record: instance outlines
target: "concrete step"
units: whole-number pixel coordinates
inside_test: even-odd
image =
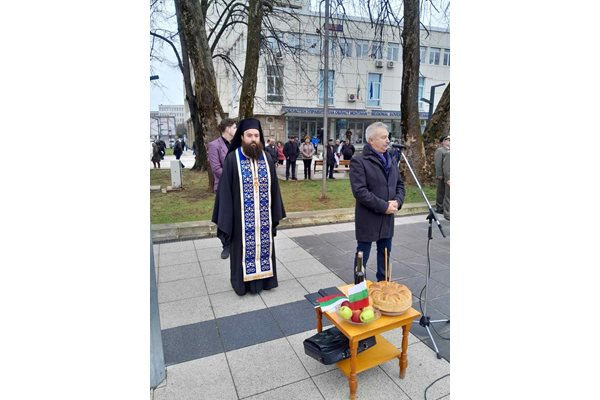
[[[154,224],[151,227],[153,243],[163,243],[167,242],[215,237],[217,232],[216,225],[210,221],[191,221],[171,224]],[[354,221],[355,208],[343,208],[341,209],[336,209],[313,211],[291,212],[287,213],[287,217],[281,221],[278,229],[294,228],[335,223],[351,222]],[[426,214],[428,210],[426,203],[413,203],[409,204],[404,204],[402,208],[396,215],[397,217],[409,215],[422,214]]]

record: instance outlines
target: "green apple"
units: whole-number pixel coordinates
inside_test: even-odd
[[[349,307],[345,306],[341,306],[343,307],[340,307],[339,312],[338,312],[341,317],[347,320],[351,318],[352,316],[352,311]]]
[[[365,309],[367,310],[363,310],[360,315],[360,320],[364,323],[365,323],[369,322],[375,318],[375,314],[373,310],[371,309]]]

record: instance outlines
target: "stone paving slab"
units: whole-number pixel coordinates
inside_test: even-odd
[[[264,309],[255,312],[247,313],[221,318],[216,320],[225,351],[229,351],[281,338],[284,334],[277,323],[269,310]]]
[[[309,293],[297,280],[294,279],[281,282],[278,282],[279,287],[269,290],[263,290],[259,295],[265,303],[267,307],[272,307],[291,302],[305,300],[305,295]]]
[[[330,270],[319,261],[311,257],[304,259],[291,259],[287,261],[284,261],[285,267],[295,278],[299,278],[314,275],[318,275],[330,272]]]
[[[209,320],[203,322],[162,330],[165,363],[167,366],[181,363],[225,352],[221,342],[215,320]]]
[[[424,344],[420,342],[409,345],[408,354],[408,365],[405,378],[400,380],[399,375],[399,365],[397,360],[392,360],[384,364],[380,367],[411,399],[420,399],[424,398],[424,390],[436,379],[450,373],[450,364],[445,360],[439,360],[432,354],[431,349]],[[449,393],[449,377],[428,389],[427,396],[428,399],[437,399]]]
[[[208,296],[201,296],[159,304],[159,311],[162,329],[166,329],[184,325],[187,325],[212,319],[214,319],[214,315],[210,305]]]
[[[308,293],[313,293],[318,291],[319,289],[327,287],[335,287],[346,284],[345,282],[332,272],[326,272],[326,273],[314,275],[298,278],[298,281],[304,288]]]
[[[357,378],[358,383],[357,388],[357,399],[397,400],[411,400],[391,378],[380,368],[377,367],[360,373]],[[329,372],[313,377],[315,384],[327,400],[332,399],[349,399],[349,385],[348,380],[344,374],[337,368]],[[397,360],[395,365],[398,367]]]
[[[226,353],[234,383],[241,398],[260,393],[308,378],[308,374],[287,340],[284,338],[232,351]]]
[[[200,399],[205,400],[237,400],[238,396],[230,373],[224,353],[220,353],[215,355],[167,367],[167,372],[166,385],[165,385],[154,390],[153,396],[153,400],[196,400]]]
[[[160,268],[158,278],[158,282],[162,283],[167,282],[174,281],[191,278],[201,277],[202,275],[199,262],[195,262],[191,263],[181,264],[171,266],[167,266]]]
[[[227,292],[233,292],[230,281],[230,275],[229,271],[223,273],[208,275],[203,278],[206,284],[208,294],[210,295],[218,293]]]
[[[279,400],[283,399],[288,400],[304,400],[309,399],[313,400],[324,399],[323,397],[314,383],[311,379],[305,379],[298,382],[296,382],[259,394],[246,398],[250,400]]]
[[[215,316],[217,318],[244,313],[246,312],[258,310],[266,308],[265,304],[261,297],[257,294],[252,294],[248,293],[247,295],[240,297],[232,290],[231,291],[223,292],[209,295],[210,297]]]
[[[191,278],[165,282],[160,285],[158,289],[158,302],[161,303],[169,302],[207,295],[206,287],[204,283],[204,279],[201,277],[194,277],[196,278]]]

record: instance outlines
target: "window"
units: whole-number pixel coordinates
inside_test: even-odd
[[[443,65],[448,66],[450,66],[450,50],[448,49],[444,49],[443,61]]]
[[[427,47],[421,46],[420,49],[420,62],[423,63],[425,62],[426,52]]]
[[[316,35],[305,35],[304,46],[305,49],[309,54],[318,55],[320,54],[320,37]]]
[[[267,101],[276,102],[283,102],[283,66],[273,65],[267,65]]]
[[[439,65],[440,63],[440,55],[441,49],[432,47],[431,49],[430,47],[429,60],[429,64],[435,65]]]
[[[383,42],[377,41],[373,41],[371,47],[370,57],[374,59],[382,59],[382,54]]]
[[[387,59],[393,61],[399,61],[399,45],[398,43],[394,43],[388,42],[387,53]]]
[[[367,58],[368,56],[369,42],[364,40],[357,40],[356,43],[356,58]]]
[[[367,106],[380,106],[381,88],[381,80],[382,74],[368,73],[368,79]]]
[[[335,85],[334,78],[334,71],[329,69],[328,80],[328,105],[334,105],[334,89]],[[319,79],[319,105],[324,105],[324,76],[323,71],[321,68]]]
[[[348,40],[342,39],[338,44],[340,51],[341,56],[346,57],[351,57],[352,55],[352,42]]]

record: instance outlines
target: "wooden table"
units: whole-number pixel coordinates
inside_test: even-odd
[[[382,316],[377,320],[365,325],[356,325],[348,323],[333,311],[322,313],[320,307],[315,307],[318,333],[322,331],[322,318],[324,314],[349,340],[351,357],[337,363],[337,366],[349,380],[350,394],[350,399],[355,400],[357,385],[357,374],[398,357],[400,370],[399,376],[402,380],[406,374],[407,362],[408,334],[413,320],[422,315],[412,307],[400,316]],[[381,333],[401,327],[403,334],[401,351],[381,336]],[[359,341],[371,336],[376,336],[376,345],[358,354],[357,350]],[[337,288],[347,295],[347,289],[354,285],[345,285]],[[366,285],[370,285],[369,280]]]

